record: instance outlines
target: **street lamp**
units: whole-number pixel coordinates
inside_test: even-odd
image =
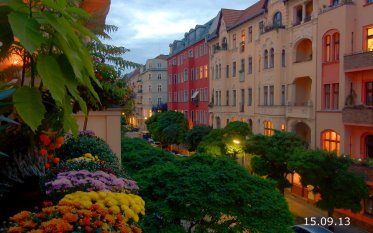
[[[235,139],[234,138],[233,143],[237,145],[240,144],[240,141]]]

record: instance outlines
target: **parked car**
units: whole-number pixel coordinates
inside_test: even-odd
[[[333,233],[333,232],[324,227],[316,225],[295,225],[291,227],[294,232],[299,233]]]

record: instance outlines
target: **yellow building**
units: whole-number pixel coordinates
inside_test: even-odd
[[[224,127],[228,122],[237,120],[249,123],[254,133],[273,134],[273,129],[293,131],[303,138],[309,146],[315,147],[315,112],[316,74],[315,43],[317,34],[317,15],[313,11],[316,3],[312,1],[268,1],[262,0],[244,10],[221,9],[209,38],[210,52],[210,84],[211,102],[209,112],[214,128]]]

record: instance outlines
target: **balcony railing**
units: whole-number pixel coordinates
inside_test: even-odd
[[[319,14],[321,14],[327,12],[344,5],[350,5],[354,4],[353,0],[342,0],[337,4],[333,4],[328,6],[324,5],[322,9],[321,7]]]
[[[312,103],[309,101],[310,102],[302,105],[297,105],[290,103],[289,104],[286,108],[286,115],[287,117],[300,118],[310,119],[312,118],[313,108]]]
[[[373,126],[373,107],[369,107],[365,106],[361,106],[345,107],[342,112],[342,120],[344,124],[353,125],[366,125]]]
[[[363,52],[360,52],[347,55],[344,56],[344,67],[345,71],[354,70],[359,69],[357,70],[361,70],[365,68],[372,67],[373,65],[373,51],[367,51]]]

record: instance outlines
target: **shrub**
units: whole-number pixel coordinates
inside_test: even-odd
[[[95,136],[81,135],[79,137],[73,138],[68,139],[64,144],[62,144],[61,148],[56,151],[57,156],[61,158],[62,160],[66,160],[76,158],[81,156],[87,153],[89,153],[95,156],[98,156],[99,159],[111,163],[117,163],[117,159],[115,155],[112,151],[107,143],[101,139]]]

